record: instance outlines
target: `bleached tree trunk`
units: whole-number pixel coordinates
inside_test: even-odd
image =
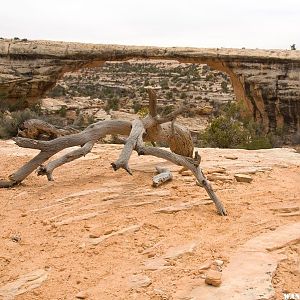
[[[23,181],[28,175],[37,170],[38,175],[46,175],[49,180],[53,180],[53,172],[56,168],[87,154],[98,140],[108,134],[115,135],[124,135],[128,137],[118,159],[110,164],[116,172],[120,167],[124,169],[130,174],[132,174],[129,164],[129,160],[133,151],[137,151],[138,155],[150,155],[165,159],[179,165],[191,170],[200,185],[204,187],[215,204],[219,214],[226,215],[226,211],[223,205],[214,192],[210,184],[200,168],[200,157],[198,153],[193,157],[194,148],[191,136],[189,130],[185,127],[175,123],[176,116],[190,108],[187,106],[181,107],[165,117],[159,117],[157,113],[157,102],[156,95],[153,89],[148,89],[149,99],[149,113],[145,118],[132,121],[111,120],[98,122],[89,126],[80,133],[62,136],[50,141],[42,141],[19,137],[14,139],[17,145],[21,147],[37,149],[41,152],[14,173],[9,176],[9,180],[4,180],[0,181],[0,187],[10,187]],[[72,146],[81,146],[81,148],[72,151],[44,165],[45,162],[55,154],[64,149]],[[169,145],[171,152],[166,150],[154,147],[146,147],[143,141],[158,142],[162,142]]]
[[[166,182],[172,180],[173,177],[171,171],[165,168],[156,167],[156,169],[158,173],[157,175],[153,176],[153,181],[152,185],[153,187],[157,187]]]

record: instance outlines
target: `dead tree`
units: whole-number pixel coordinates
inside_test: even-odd
[[[18,130],[18,136],[23,137],[41,140],[39,139],[49,140],[62,136],[66,135],[70,135],[72,133],[76,133],[80,132],[74,128],[59,128],[42,120],[38,119],[31,119],[24,121],[21,125]]]
[[[96,142],[107,134],[116,135],[124,135],[128,137],[118,159],[111,164],[115,171],[121,168],[125,169],[129,174],[132,174],[129,164],[129,160],[133,151],[137,151],[138,155],[150,155],[165,159],[179,165],[191,170],[200,185],[204,187],[210,197],[215,204],[219,214],[226,215],[226,211],[223,205],[214,192],[209,182],[204,175],[200,167],[200,157],[197,151],[193,157],[194,148],[189,129],[174,122],[177,116],[188,108],[183,106],[164,117],[160,117],[157,113],[157,102],[156,95],[153,89],[148,89],[149,99],[149,113],[144,119],[137,119],[132,122],[120,120],[110,120],[97,122],[89,126],[84,130],[79,133],[59,137],[50,141],[43,141],[19,137],[13,138],[18,146],[28,148],[41,150],[38,154],[14,173],[9,176],[9,180],[0,180],[0,187],[11,187],[20,183],[30,174],[37,169],[38,175],[46,175],[49,180],[53,180],[53,171],[58,167],[74,160],[89,153]],[[72,146],[81,146],[81,147],[45,164],[43,164],[55,154],[64,149]],[[150,141],[152,144],[156,142],[161,143],[168,144],[172,152],[156,147],[145,146],[143,141]]]

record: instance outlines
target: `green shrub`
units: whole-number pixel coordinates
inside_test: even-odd
[[[161,106],[158,108],[158,112],[161,116],[165,116],[169,114],[174,110],[174,106],[172,105],[164,105],[166,106]]]
[[[166,98],[169,100],[173,98],[173,95],[172,91],[168,91],[166,94]]]
[[[142,118],[146,117],[149,113],[149,111],[148,107],[141,107],[137,113],[141,118]]]
[[[64,104],[63,107],[62,105],[58,112],[61,117],[65,117],[67,112],[67,108]]]
[[[248,138],[248,132],[244,128],[242,123],[236,120],[230,120],[225,116],[219,116],[212,121],[209,126],[204,132],[200,134],[200,140],[202,140],[204,146],[226,148],[235,148],[242,144],[246,142]]]
[[[62,86],[58,84],[59,85],[57,85],[48,93],[49,97],[53,97],[53,98],[65,96],[66,94],[66,89]]]
[[[118,99],[113,97],[114,98],[107,99],[106,108],[105,106],[105,111],[110,112],[108,111],[113,110],[115,111],[119,109],[119,101]]]
[[[211,121],[208,127],[199,134],[200,145],[204,147],[234,148],[241,148],[255,150],[253,149],[272,148],[272,140],[273,136],[270,134],[265,134],[261,125],[253,121],[252,118],[243,116],[243,111],[241,105],[234,103],[228,103],[224,108],[222,113]]]
[[[162,89],[169,89],[169,80],[166,78],[164,78],[159,81],[161,82],[159,82]]]
[[[222,81],[221,86],[222,90],[224,93],[228,93],[228,83],[226,81]]]
[[[37,118],[37,114],[29,109],[28,108],[22,111],[17,111],[9,113],[7,112],[1,113],[0,111],[0,138],[3,139],[10,138],[16,136],[18,132],[18,127],[25,121],[29,119],[36,118]]]
[[[133,103],[132,108],[134,109],[134,113],[138,113],[138,112],[142,107],[142,106],[138,101],[134,100]]]

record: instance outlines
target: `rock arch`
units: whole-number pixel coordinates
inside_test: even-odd
[[[7,101],[11,103],[20,101],[29,106],[35,104],[56,82],[66,71],[73,71],[85,67],[101,66],[105,61],[117,61],[135,58],[150,59],[170,59],[185,63],[196,63],[207,64],[213,68],[227,73],[230,77],[237,99],[243,101],[255,119],[262,122],[267,130],[275,130],[279,126],[285,126],[291,134],[300,131],[300,51],[272,50],[225,49],[181,48],[138,47],[134,46],[104,45],[43,41],[24,41],[0,40],[0,101]]]

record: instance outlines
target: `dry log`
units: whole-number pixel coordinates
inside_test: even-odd
[[[168,181],[172,180],[173,177],[171,171],[165,168],[156,167],[156,169],[158,173],[157,175],[153,176],[153,181],[152,185],[153,187],[157,187]]]
[[[37,170],[38,175],[46,175],[49,180],[53,180],[53,171],[58,167],[64,164],[87,154],[98,140],[108,134],[115,135],[120,134],[128,137],[118,159],[111,164],[115,171],[121,168],[125,169],[129,174],[132,174],[129,165],[129,160],[133,151],[137,151],[139,155],[150,155],[165,159],[192,171],[199,184],[205,188],[210,197],[214,202],[220,215],[226,215],[226,211],[223,205],[214,192],[210,184],[199,167],[200,161],[200,157],[197,152],[193,158],[194,147],[189,130],[175,122],[176,116],[185,111],[187,107],[181,107],[163,118],[157,116],[157,101],[155,91],[148,88],[149,98],[149,113],[145,118],[132,121],[111,120],[98,122],[91,125],[79,133],[59,137],[50,141],[42,141],[19,137],[14,139],[17,145],[28,148],[39,149],[40,153],[37,155],[9,177],[9,181],[5,180],[0,181],[0,187],[10,187],[19,183],[35,170]],[[72,151],[44,165],[44,163],[56,153],[66,148],[80,145],[82,147]],[[144,141],[168,143],[172,152],[166,150],[154,147],[145,147]]]
[[[31,119],[26,121],[22,123],[18,130],[18,136],[33,139],[40,139],[49,140],[62,136],[80,132],[78,130],[71,128],[59,128],[44,121],[39,119]]]

